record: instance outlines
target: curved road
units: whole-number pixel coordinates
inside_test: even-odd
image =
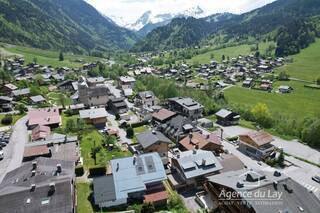
[[[28,139],[28,133],[26,124],[27,120],[27,116],[22,117],[24,118],[19,119],[16,123],[12,128],[13,131],[10,140],[9,144],[3,150],[5,154],[4,158],[0,163],[0,183],[1,183],[5,175],[9,172],[21,166],[22,162],[25,144],[27,143]]]

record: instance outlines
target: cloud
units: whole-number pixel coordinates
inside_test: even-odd
[[[276,0],[84,0],[92,5],[98,10],[102,13],[108,16],[112,16],[123,17],[126,21],[130,22],[134,22],[138,18],[145,12],[149,10],[155,14],[176,12],[185,10],[196,6],[200,6],[208,15],[220,12],[230,12],[240,14],[254,9],[262,6]]]

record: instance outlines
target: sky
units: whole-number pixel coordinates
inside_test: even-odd
[[[276,0],[85,0],[103,14],[110,17],[114,16],[118,17],[122,17],[126,22],[131,23],[135,22],[143,13],[149,10],[156,14],[179,12],[186,10],[193,7],[200,6],[206,13],[208,15],[221,12],[229,12],[238,14],[246,12],[262,6],[272,2]]]

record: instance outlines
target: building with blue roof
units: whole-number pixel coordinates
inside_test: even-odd
[[[164,188],[157,186],[162,186],[162,181],[166,179],[166,174],[160,157],[158,153],[150,153],[137,156],[115,159],[111,160],[110,162],[112,174],[107,176],[95,178],[93,180],[95,204],[101,207],[112,207],[126,204],[132,200],[143,200],[144,195],[156,188]]]

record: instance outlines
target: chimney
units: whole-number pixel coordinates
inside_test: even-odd
[[[221,133],[221,140],[223,140],[223,129],[220,129]]]
[[[62,168],[61,164],[57,164],[56,167],[57,165],[57,172],[60,173],[62,172]]]
[[[49,192],[54,192],[55,190],[55,183],[53,182],[52,181],[49,185]]]
[[[206,160],[204,159],[202,159],[202,165],[205,166],[206,162]]]
[[[273,184],[274,189],[277,190],[278,182],[276,181],[274,181]]]
[[[36,175],[36,170],[32,170],[32,176],[31,174],[32,177]]]
[[[191,141],[189,141],[191,145],[192,143],[193,134],[190,132],[189,135],[189,139]]]
[[[32,163],[32,167],[34,171],[37,167],[37,161],[33,161]]]
[[[197,154],[197,150],[195,149],[193,149],[193,154]]]
[[[181,158],[180,157],[180,154],[177,154],[177,159]]]
[[[136,163],[137,158],[135,154],[133,157],[133,165],[137,164]]]
[[[155,135],[156,135],[156,131],[154,130],[152,130],[152,134]]]
[[[117,166],[116,171],[119,171],[119,163],[117,163]]]
[[[34,192],[36,188],[36,184],[31,184],[31,186],[30,191],[33,192]]]

